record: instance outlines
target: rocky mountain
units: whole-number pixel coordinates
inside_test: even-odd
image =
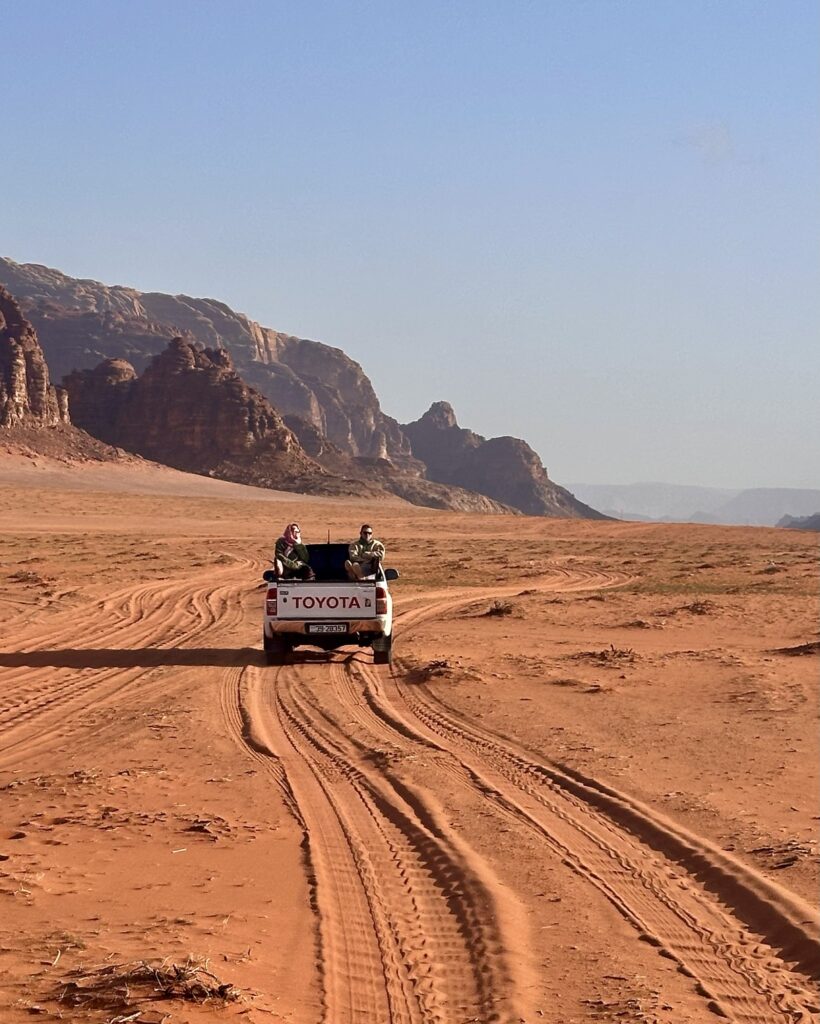
[[[467,429],[459,427],[452,407],[447,402],[435,402],[420,419],[402,427],[411,442],[413,452],[426,463],[428,475],[432,480],[481,492],[497,500],[503,501],[530,515],[606,518],[578,500],[569,492],[551,481],[538,455],[522,440],[510,437],[485,438]]]
[[[351,457],[327,439],[312,425],[298,417],[286,416],[285,423],[294,432],[305,451],[329,472],[342,476],[364,478],[372,485],[377,483],[391,493],[413,504],[437,509],[489,514],[519,514],[520,510],[502,502],[494,500],[483,494],[456,486],[437,483],[415,472],[402,472],[387,458]]]
[[[173,338],[162,352],[154,357],[139,376],[132,365],[124,359],[106,359],[91,370],[77,370],[64,378],[75,423],[99,439],[174,468],[277,489],[326,494],[360,493],[362,481],[346,481],[326,471],[305,453],[295,436],[266,398],[241,380],[226,349],[204,349],[182,338]]]
[[[234,373],[263,396],[288,422],[314,466],[328,475],[362,479],[418,504],[481,512],[522,511],[535,515],[595,517],[599,514],[550,481],[539,458],[525,442],[512,438],[485,439],[464,430],[451,452],[456,433],[447,439],[452,460],[444,466],[436,442],[426,444],[426,424],[412,437],[383,411],[371,383],[361,367],[338,348],[274,331],[255,322],[218,301],[154,293],[73,278],[49,268],[0,258],[0,280],[12,289],[38,331],[53,375],[94,370],[92,375],[72,380],[72,389],[83,406],[82,421],[110,436],[126,436],[128,427],[121,421],[114,435],[109,404],[131,393],[133,381],[118,378],[131,373],[138,380],[173,338],[184,335],[187,344],[212,353],[227,349]],[[181,460],[193,468],[191,446],[167,464],[178,466]],[[158,452],[152,443],[131,450]],[[94,386],[94,403],[83,399]],[[437,468],[426,466],[429,457]]]
[[[45,358],[35,330],[31,324],[23,315],[18,304],[9,292],[0,286],[0,427],[27,426],[53,426],[70,422],[66,392],[51,385]]]
[[[125,359],[140,373],[174,336],[184,335],[207,348],[227,348],[241,377],[263,394],[282,415],[295,415],[313,424],[325,437],[353,456],[386,457],[405,472],[423,473],[423,469],[412,457],[409,444],[394,420],[383,413],[374,389],[360,366],[339,349],[265,328],[217,300],[143,292],[122,286],[107,286],[95,281],[71,278],[52,268],[0,258],[0,279],[15,295],[36,328],[55,378],[77,369],[92,369],[105,358]]]

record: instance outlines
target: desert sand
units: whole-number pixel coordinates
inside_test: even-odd
[[[796,531],[559,520],[433,512],[391,500],[376,504],[266,492],[135,464],[82,467],[8,455],[0,465],[0,1021],[10,1024],[36,1019],[147,1024],[223,1021],[349,1024],[504,1022],[774,1022],[818,1020],[818,552],[816,535]],[[261,657],[261,574],[282,525],[297,516],[307,541],[351,539],[367,517],[403,577],[396,584],[396,659],[392,667],[374,667],[370,651],[297,651],[287,665],[268,668]]]

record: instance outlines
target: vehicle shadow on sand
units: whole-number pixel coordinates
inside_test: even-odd
[[[23,668],[55,667],[60,668],[150,668],[166,666],[210,666],[239,667],[251,665],[261,666],[266,663],[261,649],[248,647],[240,648],[201,648],[171,648],[165,649],[151,648],[129,649],[90,648],[70,649],[44,649],[28,652],[0,652],[0,667]]]
[[[267,666],[266,657],[261,649],[246,647],[242,648],[151,648],[129,649],[92,648],[42,649],[30,652],[0,652],[0,668],[36,668],[47,667],[80,669],[87,668],[151,668],[169,666],[196,667],[217,666],[224,667]],[[361,651],[341,650],[327,651],[311,649],[300,649],[288,653],[287,663],[293,664],[334,661],[341,662],[373,660]]]

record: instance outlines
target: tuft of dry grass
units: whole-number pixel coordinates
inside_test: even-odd
[[[584,651],[568,656],[573,660],[592,660],[608,664],[617,663],[632,662],[636,661],[638,656],[634,649],[630,648],[617,648],[611,643],[609,647],[599,651]]]
[[[143,960],[120,963],[108,963],[89,970],[82,968],[74,972],[71,978],[63,983],[58,999],[60,1003],[79,1009],[101,1009],[117,1012],[114,1021],[139,1021],[141,1016],[138,1004],[145,1001],[179,1000],[197,1003],[234,1002],[241,999],[241,992],[230,983],[221,981],[210,969],[209,959],[189,956],[183,963],[176,963],[167,958],[159,962]]]
[[[688,612],[692,614],[701,615],[706,615],[714,613],[718,608],[715,602],[708,599],[698,599],[687,605],[682,606],[679,610]]]
[[[487,616],[507,616],[512,614],[514,609],[512,603],[508,601],[499,600],[495,600],[484,614]]]

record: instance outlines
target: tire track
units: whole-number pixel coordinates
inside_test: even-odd
[[[251,668],[225,682],[223,712],[231,730],[256,759],[264,758],[304,831],[317,925],[318,967],[322,982],[324,1020],[340,1024],[378,1020],[415,1024],[476,1019],[487,1022],[519,1020],[512,969],[506,952],[503,925],[516,911],[499,903],[499,887],[445,821],[430,794],[409,787],[373,755],[371,748],[357,743],[323,705],[311,684],[326,684],[327,667],[305,664],[276,669],[271,687],[271,673]],[[344,671],[333,661],[331,672]]]
[[[179,648],[207,635],[212,640],[217,623],[221,631],[235,628],[242,617],[240,588],[251,562],[247,561],[207,574],[213,583],[192,585],[191,579],[148,584],[129,590],[123,590],[98,606],[82,628],[67,626],[49,633],[47,641],[41,632],[30,636],[30,653],[58,649],[58,643],[70,640],[72,653],[80,654],[87,649],[89,661],[105,659],[105,651],[159,651]],[[39,754],[82,729],[82,716],[128,693],[140,679],[140,697],[144,700],[148,690],[164,688],[164,681],[146,682],[156,667],[87,667],[82,670],[51,667],[0,669],[0,675],[12,676],[0,708],[0,764],[4,765]],[[112,626],[111,615],[118,607],[124,612]]]
[[[438,752],[440,765],[491,800],[500,811],[529,829],[571,868],[598,888],[647,940],[680,964],[714,1011],[732,1020],[761,1023],[814,1020],[818,1009],[817,995],[801,974],[790,969],[791,962],[815,978],[820,970],[816,913],[799,900],[702,839],[691,834],[627,796],[564,767],[547,762],[465,719],[438,700],[428,686],[408,683],[399,663],[391,678],[362,661],[349,661],[346,671],[333,673],[335,690],[347,713],[379,743],[404,744],[409,739]],[[475,592],[464,593],[459,601],[455,596],[412,612],[412,626],[475,602]],[[554,578],[538,590],[564,587]],[[585,584],[572,574],[573,590]]]

